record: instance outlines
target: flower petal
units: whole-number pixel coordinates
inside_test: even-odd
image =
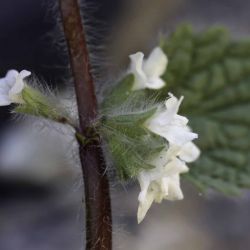
[[[151,78],[147,79],[147,80],[146,84],[147,88],[152,89],[159,89],[165,86],[165,83],[161,78],[157,77],[153,77],[155,78]]]
[[[169,192],[169,178],[167,177],[163,177],[160,182],[161,188],[162,198],[167,197]],[[158,204],[159,203],[162,201],[158,200]]]
[[[11,104],[11,100],[7,97],[9,96],[3,95],[0,94],[0,106],[7,106]]]
[[[166,165],[164,167],[164,176],[167,177],[171,177],[178,174],[183,173],[184,173],[188,172],[189,168],[187,167],[185,163],[177,158],[175,158],[175,159],[171,161]]]
[[[17,76],[14,84],[9,93],[10,96],[16,96],[14,95],[20,94],[24,87],[24,80],[23,82],[24,78],[25,78],[31,74],[32,73],[26,70],[22,70]]]
[[[185,161],[186,162],[192,162],[196,160],[197,160],[200,155],[200,150],[194,143],[190,142],[188,142],[183,146],[178,154],[181,160]]]
[[[143,69],[147,77],[151,78],[151,77],[155,78],[162,76],[165,71],[167,67],[168,60],[166,55],[160,47],[156,47],[150,54],[147,60],[145,60],[143,67]]]
[[[150,123],[146,124],[146,126],[147,128],[156,134],[160,135],[160,136],[165,138],[170,144],[175,144],[179,146],[181,146],[197,138],[198,136],[197,134],[189,131],[185,127],[174,125],[170,125],[166,124],[165,126],[157,126],[157,124],[153,123]]]
[[[31,75],[31,72],[26,70],[22,70],[19,74],[21,79],[23,79]]]
[[[138,180],[140,185],[141,191],[138,198],[138,199],[141,203],[146,197],[148,190],[151,180],[150,181],[150,176],[149,174],[148,176],[146,171],[142,171],[138,176]]]
[[[131,64],[130,69],[131,73],[133,73],[135,77],[135,81],[134,83],[133,90],[143,89],[146,88],[146,84],[147,80],[145,73],[143,71],[142,67],[143,63],[143,59],[144,55],[142,52],[138,52],[129,56],[131,60]]]
[[[184,198],[180,185],[180,180],[179,175],[175,175],[174,177],[173,175],[169,181],[169,189],[168,196],[165,198],[172,201],[176,200],[180,200]]]
[[[165,101],[165,104],[167,111],[173,114],[177,114],[178,111],[182,101],[183,101],[184,97],[182,95],[181,98],[179,100],[171,93],[169,92],[168,94],[170,98]]]
[[[8,95],[9,90],[10,88],[6,82],[5,79],[0,79],[0,95]]]
[[[165,138],[169,141],[169,143],[178,145],[180,146],[197,138],[198,138],[198,135],[196,133],[190,132],[183,128],[179,126],[166,126],[165,129],[160,130],[162,131],[158,131],[158,134]]]
[[[188,119],[185,117],[178,115],[177,114],[180,105],[182,101],[183,97],[179,98],[181,99],[179,100],[170,93],[169,94],[170,98],[165,102],[165,106],[166,108],[163,107],[159,108],[157,112],[147,121],[146,122],[146,126],[153,130],[156,129],[156,130],[161,128],[159,127],[164,127],[167,125],[173,125],[184,126],[188,123]]]
[[[9,87],[13,87],[16,81],[16,79],[19,73],[18,71],[11,69],[13,70],[9,70],[6,75],[4,79],[5,79],[7,84],[8,84]]]
[[[144,200],[139,203],[138,211],[137,214],[137,218],[138,224],[142,222],[142,221],[145,217],[147,212],[151,206],[154,200],[155,194],[153,190],[149,192],[148,191],[147,195]]]

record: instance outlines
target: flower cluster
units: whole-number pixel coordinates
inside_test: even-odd
[[[165,138],[167,142],[166,147],[160,154],[154,156],[150,162],[155,168],[151,170],[144,170],[139,174],[138,178],[141,188],[141,192],[139,196],[138,222],[141,222],[145,216],[153,201],[160,203],[163,199],[172,200],[178,200],[183,199],[183,195],[180,186],[179,174],[187,172],[188,168],[185,163],[195,161],[199,156],[200,152],[193,142],[191,141],[199,136],[189,130],[191,129],[187,125],[188,119],[177,114],[182,98],[179,100],[170,93],[170,97],[165,103],[165,108],[160,107],[158,111],[148,120],[146,121],[145,126],[151,131]]]
[[[141,188],[139,196],[139,205],[137,217],[139,223],[143,220],[148,210],[154,201],[160,203],[163,199],[170,200],[178,200],[183,199],[183,194],[180,185],[180,174],[189,171],[186,162],[193,162],[199,157],[200,151],[192,141],[199,136],[195,133],[191,132],[191,129],[187,126],[188,120],[186,117],[177,114],[183,97],[178,100],[173,94],[169,93],[169,98],[165,101],[164,105],[160,104],[156,111],[150,118],[145,121],[144,126],[149,131],[162,137],[166,140],[166,147],[159,153],[154,154],[148,161],[155,168],[141,171],[137,177]],[[156,89],[162,88],[165,84],[161,76],[165,72],[167,65],[167,57],[161,49],[157,47],[153,50],[148,59],[143,61],[143,54],[140,52],[130,56],[131,60],[131,71],[135,77],[133,90],[137,90],[145,88]]]
[[[167,67],[168,61],[167,57],[161,48],[157,47],[150,53],[149,58],[145,59],[143,53],[139,52],[130,56],[131,62],[129,73],[123,82],[106,99],[107,107],[104,112],[104,119],[100,119],[98,127],[100,134],[107,139],[107,143],[116,165],[121,179],[127,179],[137,177],[141,188],[141,191],[139,195],[138,222],[142,221],[153,202],[159,203],[163,200],[179,200],[183,198],[182,191],[180,187],[180,174],[188,171],[187,162],[191,162],[199,158],[200,150],[191,142],[199,136],[188,127],[188,118],[177,114],[183,98],[177,99],[173,94],[169,93],[169,97],[164,103],[149,105],[144,105],[146,101],[149,97],[144,89],[151,89],[155,90],[163,88],[166,84],[163,78]],[[10,70],[4,78],[0,79],[0,106],[5,106],[14,103],[16,112],[28,114],[41,117],[65,124],[70,124],[75,130],[75,125],[68,116],[56,104],[56,100],[52,100],[49,96],[32,87],[26,82],[26,78],[32,73],[23,69],[20,73],[15,70]],[[140,103],[133,106],[130,102],[130,99]],[[85,140],[80,134],[76,133],[77,139]]]

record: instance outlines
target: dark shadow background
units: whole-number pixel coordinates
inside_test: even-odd
[[[1,77],[5,75],[8,70],[13,68],[18,70],[27,69],[31,71],[44,80],[51,86],[60,84],[67,74],[67,58],[60,53],[60,47],[54,46],[60,39],[60,32],[57,27],[57,8],[56,1],[54,1],[11,0],[0,2],[0,73]],[[109,27],[114,23],[119,13],[122,1],[103,0],[105,1],[96,0],[94,1],[85,1],[95,7],[93,12],[93,7],[91,7],[91,19],[96,20],[102,20],[106,30],[102,29],[102,38],[104,39]],[[0,127],[4,124],[8,118],[8,114],[7,109],[0,107]],[[98,40],[99,44],[103,44],[103,40]],[[97,26],[92,29],[98,28]]]
[[[239,198],[227,198],[212,194],[207,197],[200,196],[194,188],[185,183],[185,188],[186,199],[182,202],[170,203],[166,202],[160,206],[155,205],[144,223],[138,226],[136,222],[136,215],[138,187],[131,185],[125,188],[114,180],[112,184],[112,199],[115,223],[114,240],[114,249],[149,250],[211,250],[246,250],[250,248],[250,204],[249,193]],[[126,67],[128,54],[138,50],[149,51],[156,43],[159,32],[167,33],[174,29],[178,23],[191,22],[198,30],[213,24],[222,24],[228,26],[235,37],[249,35],[249,12],[250,2],[242,0],[213,0],[209,1],[201,0],[158,0],[154,1],[140,0],[133,1],[117,0],[89,0],[84,3],[86,16],[91,8],[89,15],[91,20],[95,20],[91,28],[98,36],[98,41],[93,38],[96,49],[104,45],[107,57],[112,59],[108,65],[108,71],[115,74]],[[62,188],[55,187],[54,183],[42,184],[23,178],[6,176],[0,165],[0,250],[76,250],[81,249],[84,231],[82,226],[81,193],[80,188],[71,188],[75,183],[68,179],[56,180]],[[53,87],[62,88],[69,83],[65,80],[69,73],[67,57],[62,52],[62,46],[56,46],[57,42],[61,39],[56,16],[57,10],[52,1],[16,0],[1,0],[0,5],[0,77],[4,76],[7,70],[12,69],[22,70],[27,68]],[[8,107],[0,107],[0,139],[12,123]]]

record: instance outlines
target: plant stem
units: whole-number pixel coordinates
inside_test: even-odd
[[[100,144],[100,141],[94,140],[90,143],[83,145],[80,141],[80,157],[82,166],[85,190],[86,216],[86,249],[90,250],[112,249],[112,224],[109,186],[103,154]],[[97,110],[97,104],[94,85],[94,81],[91,72],[91,68],[86,40],[84,27],[81,19],[80,10],[77,0],[59,0],[65,36],[68,45],[71,67],[73,75],[79,114],[80,128],[80,133],[87,138],[91,137],[90,127],[92,121],[96,118]]]

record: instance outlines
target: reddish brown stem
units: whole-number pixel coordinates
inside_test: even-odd
[[[80,145],[80,157],[82,166],[85,190],[86,216],[86,249],[90,250],[112,249],[112,227],[111,210],[109,190],[109,184],[107,176],[105,172],[105,165],[102,151],[100,146],[100,142],[94,140],[86,145]],[[85,34],[84,26],[81,19],[80,10],[77,0],[59,0],[65,36],[68,45],[71,67],[73,75],[78,107],[80,126],[80,132],[87,138],[91,137],[91,133],[89,127],[91,127],[91,122],[96,118],[97,112],[97,104],[94,85],[94,81],[91,72],[91,68]]]

